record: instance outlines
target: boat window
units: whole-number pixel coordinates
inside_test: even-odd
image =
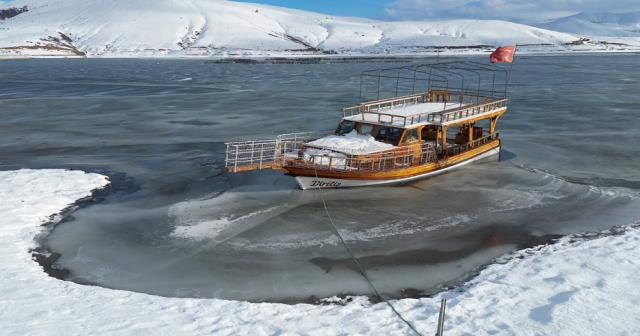
[[[380,129],[375,137],[375,139],[379,141],[383,141],[395,145],[397,145],[404,130],[400,128],[390,127],[380,127]]]
[[[348,120],[342,120],[338,126],[335,132],[336,135],[343,135],[348,133],[352,130],[355,123],[354,121]]]
[[[391,143],[396,144],[398,143],[402,134],[403,129],[395,128],[391,127],[393,128],[389,128],[389,132],[387,136],[387,141]]]
[[[412,129],[410,129],[406,132],[404,137],[402,143],[411,143],[419,140],[418,129],[416,128]]]
[[[360,124],[359,130],[359,134],[371,134],[372,130],[373,130],[373,126],[372,125]]]

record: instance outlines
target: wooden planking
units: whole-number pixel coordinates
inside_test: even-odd
[[[239,165],[235,167],[231,166],[227,167],[227,172],[241,172],[255,170],[266,169],[281,170],[286,171],[281,165],[281,163],[273,162],[264,162],[260,164],[259,163],[243,165]]]
[[[451,121],[441,122],[443,126],[446,126],[447,128],[475,122],[479,120],[488,119],[496,116],[500,116],[505,113],[507,108],[505,107],[495,111],[488,113],[486,112],[474,115],[471,117],[464,117],[459,119],[455,119]]]

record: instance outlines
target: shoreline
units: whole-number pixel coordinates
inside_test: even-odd
[[[174,59],[185,59],[200,60],[210,63],[223,60],[244,60],[255,61],[279,59],[286,60],[297,60],[302,62],[308,60],[323,60],[336,63],[345,60],[369,60],[373,62],[381,60],[414,60],[440,58],[460,58],[486,55],[490,54],[494,49],[488,50],[456,51],[432,51],[419,54],[415,53],[381,54],[361,54],[357,53],[349,54],[310,54],[306,55],[286,54],[225,54],[219,55],[147,54],[95,55],[89,54],[85,56],[29,54],[23,55],[0,56],[0,60],[48,59]],[[527,50],[519,49],[524,47],[518,46],[517,56],[572,56],[614,54],[640,54],[640,46],[634,46],[634,49],[612,50],[592,49],[570,50]],[[224,64],[227,62],[218,62]]]
[[[52,250],[45,241],[49,237],[59,224],[73,222],[75,219],[72,215],[76,210],[101,203],[109,196],[118,193],[123,193],[130,194],[139,190],[139,186],[135,184],[135,180],[124,173],[98,169],[60,168],[70,171],[81,171],[87,174],[99,174],[106,177],[109,183],[103,187],[92,191],[91,195],[76,201],[60,211],[51,220],[40,224],[43,228],[41,232],[35,235],[34,240],[36,246],[32,248],[28,251],[31,255],[34,261],[41,266],[44,272],[49,276],[62,281],[66,281],[75,282],[66,279],[72,272],[60,266],[56,265],[57,260],[63,255]],[[87,282],[86,285],[94,285]]]
[[[64,268],[56,266],[56,262],[62,255],[51,249],[46,243],[46,239],[60,224],[74,221],[73,213],[79,209],[101,203],[108,196],[120,192],[133,193],[139,189],[132,177],[127,177],[125,173],[112,172],[104,170],[65,169],[71,171],[81,171],[86,174],[93,173],[103,175],[109,180],[109,184],[99,189],[93,190],[91,195],[76,201],[54,215],[51,220],[40,225],[43,229],[33,237],[36,245],[28,251],[34,260],[49,277],[83,286],[95,286],[110,289],[99,284],[86,281],[76,281],[66,279],[72,272]],[[488,263],[477,266],[472,270],[458,278],[438,284],[438,289],[430,290],[420,290],[412,288],[404,288],[402,292],[394,293],[394,297],[386,299],[392,300],[419,299],[430,298],[453,291],[463,291],[486,269],[494,265],[504,264],[514,259],[523,259],[542,249],[549,248],[560,248],[569,243],[594,240],[605,237],[623,234],[626,230],[640,227],[640,221],[626,225],[616,225],[609,229],[596,232],[587,231],[563,236],[550,234],[542,236],[529,235],[527,239],[517,243],[516,249],[493,259]],[[241,301],[253,304],[281,304],[288,305],[307,304],[315,306],[336,305],[343,305],[359,298],[364,299],[371,304],[377,304],[381,302],[375,294],[362,295],[345,292],[334,294],[327,298],[312,296],[305,298],[284,298],[280,300],[250,301]],[[171,299],[182,299],[186,298],[207,300],[211,300],[216,298],[166,296],[137,291],[123,290],[128,292]],[[233,302],[237,300],[222,300]]]

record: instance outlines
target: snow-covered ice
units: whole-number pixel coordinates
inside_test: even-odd
[[[46,230],[41,224],[76,200],[90,195],[90,190],[104,186],[109,182],[102,176],[75,171],[53,170],[0,171],[0,304],[2,333],[10,335],[60,335],[113,334],[124,335],[153,334],[158,335],[195,334],[244,335],[333,335],[337,334],[408,335],[413,333],[383,304],[371,304],[360,298],[347,302],[334,297],[325,301],[343,304],[319,306],[304,304],[292,305],[227,301],[215,299],[191,299],[167,298],[60,281],[47,275],[31,258],[29,251],[35,245],[34,237]],[[465,286],[429,298],[392,301],[397,310],[424,335],[434,334],[440,298],[448,299],[445,335],[636,335],[640,333],[640,296],[637,254],[640,248],[640,232],[630,226],[620,234],[588,241],[564,239],[561,243],[512,253],[504,264],[491,265]]]

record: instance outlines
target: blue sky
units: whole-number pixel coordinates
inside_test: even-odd
[[[383,9],[383,5],[390,2],[389,0],[257,0],[233,0],[240,2],[249,2],[300,9],[310,11],[331,15],[364,17],[378,19],[382,19],[384,15]]]
[[[346,16],[353,16],[391,21],[412,20],[459,19],[496,19],[527,23],[532,23],[571,15],[583,12],[640,12],[640,0],[494,0],[350,0],[231,0],[233,1],[258,3],[299,9],[331,15]]]
[[[463,18],[468,19],[500,19],[526,23],[537,22],[571,15],[583,12],[635,12],[640,11],[640,0],[634,0],[518,0],[383,0],[240,0],[233,1],[251,2],[299,9],[333,15],[348,16],[355,16],[385,20],[423,20]]]

